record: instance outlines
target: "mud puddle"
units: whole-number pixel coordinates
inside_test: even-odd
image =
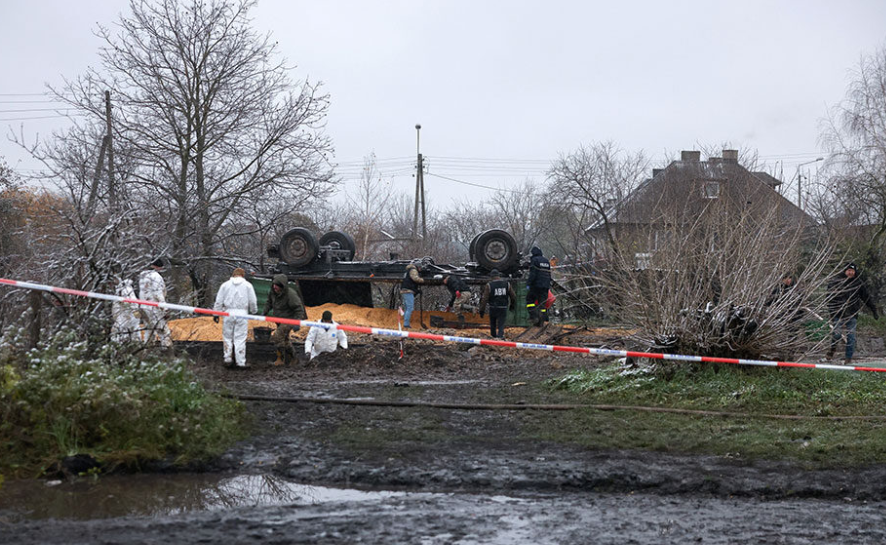
[[[373,491],[305,485],[288,481],[272,475],[241,475],[226,477],[210,474],[167,474],[163,475],[108,475],[96,479],[82,478],[70,482],[29,480],[6,482],[0,490],[0,511],[5,519],[30,520],[50,519],[89,520],[129,516],[152,517],[165,517],[203,511],[212,511],[244,507],[281,506],[305,506],[346,502],[374,502],[406,494],[398,491]]]

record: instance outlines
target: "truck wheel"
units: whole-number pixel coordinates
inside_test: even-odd
[[[475,248],[477,261],[479,265],[487,269],[497,269],[504,273],[513,267],[518,261],[517,245],[513,237],[505,231],[497,229],[493,229],[484,232],[477,237]]]
[[[482,233],[481,233],[474,236],[470,243],[469,248],[469,261],[476,261],[476,243],[478,239]]]
[[[300,267],[310,263],[318,256],[319,248],[317,241],[313,234],[306,228],[297,227],[287,232],[282,238],[279,247],[279,253],[284,262],[292,266]]]
[[[330,231],[321,236],[319,242],[319,246],[327,246],[337,250],[348,250],[348,256],[345,261],[352,261],[356,252],[356,245],[354,239],[349,235],[343,232],[337,231]]]

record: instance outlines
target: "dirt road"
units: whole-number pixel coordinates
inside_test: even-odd
[[[271,475],[288,482],[370,490],[391,490],[399,493],[320,503],[291,501],[257,507],[240,505],[146,517],[125,516],[95,520],[25,520],[0,510],[0,543],[403,543],[436,544],[501,543],[883,543],[886,539],[882,513],[886,503],[886,465],[854,470],[806,471],[791,464],[644,452],[601,451],[530,440],[521,430],[539,416],[537,411],[382,405],[373,406],[275,401],[247,401],[256,434],[201,470],[224,475]],[[596,358],[467,347],[443,347],[417,341],[408,343],[406,359],[399,362],[397,341],[356,339],[352,350],[327,356],[310,365],[276,368],[265,363],[273,359],[267,348],[249,346],[255,366],[245,372],[221,369],[217,347],[204,347],[196,370],[205,381],[245,396],[461,404],[520,404],[563,401],[537,384],[568,369],[598,365]]]

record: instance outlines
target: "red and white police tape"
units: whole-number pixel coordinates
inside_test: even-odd
[[[659,359],[689,362],[723,363],[741,365],[819,369],[849,371],[886,372],[886,368],[790,362],[713,357],[627,351],[580,347],[551,345],[435,334],[339,324],[336,327],[344,331],[383,336],[493,346],[606,356]],[[330,328],[329,324],[304,320],[297,320],[246,314],[245,312],[226,312],[203,308],[122,297],[114,295],[55,287],[33,283],[0,278],[0,284],[35,290],[45,291],[115,302],[128,303],[202,315],[228,317],[302,326],[315,326]]]

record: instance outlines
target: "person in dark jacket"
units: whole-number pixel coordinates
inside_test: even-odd
[[[782,277],[778,285],[773,288],[765,302],[765,307],[773,307],[779,318],[783,317],[788,319],[787,321],[794,324],[803,318],[803,311],[799,306],[801,296],[794,291],[795,287],[795,276],[791,273],[785,273]]]
[[[443,278],[443,283],[450,292],[450,299],[447,307],[447,311],[455,312],[460,323],[464,324],[465,321],[464,312],[470,301],[471,297],[471,289],[463,279],[453,275],[448,275]]]
[[[481,319],[484,315],[488,303],[491,337],[496,338],[503,338],[508,308],[514,310],[516,302],[516,294],[508,281],[501,279],[501,275],[498,270],[494,269],[488,275],[493,279],[484,286],[479,309]]]
[[[551,268],[548,259],[543,256],[542,250],[537,247],[532,247],[531,254],[530,269],[527,284],[526,306],[529,313],[530,322],[540,326],[547,320],[547,309],[545,305],[551,284]]]
[[[782,277],[781,282],[774,288],[766,302],[766,306],[771,305],[782,299],[786,299],[794,288],[794,278],[792,273],[785,273]]]
[[[879,313],[875,303],[871,296],[854,263],[848,263],[840,273],[828,281],[828,310],[833,328],[830,347],[827,355],[828,359],[833,358],[838,343],[841,338],[841,330],[846,330],[845,364],[851,364],[856,342],[856,336],[857,316],[864,304],[869,308],[875,320],[879,320]]]
[[[404,307],[404,328],[410,328],[411,318],[414,308],[416,294],[420,293],[420,285],[426,283],[425,279],[420,276],[420,273],[415,263],[410,263],[407,266],[400,288],[401,299]]]
[[[272,285],[263,310],[263,315],[269,315],[269,311],[273,317],[298,320],[307,319],[307,315],[302,301],[297,291],[289,286],[287,276],[283,274],[278,274],[273,277]],[[274,365],[288,364],[293,353],[290,337],[290,332],[299,330],[300,326],[280,323],[271,337],[277,349]]]

